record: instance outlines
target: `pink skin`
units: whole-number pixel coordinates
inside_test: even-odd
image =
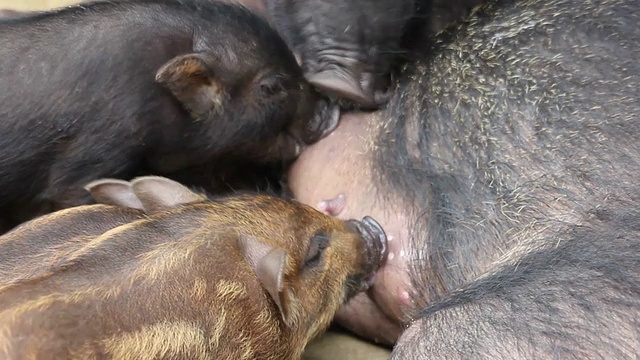
[[[333,198],[328,200],[324,200],[318,203],[317,209],[327,215],[332,216],[338,216],[344,209],[346,205],[346,197],[342,192]]]
[[[337,323],[365,338],[382,344],[391,345],[395,343],[401,333],[406,320],[404,308],[411,306],[411,289],[407,271],[408,241],[408,226],[409,214],[401,204],[379,196],[371,180],[372,169],[370,164],[371,144],[376,131],[374,127],[378,122],[375,114],[344,114],[338,127],[332,134],[304,150],[289,172],[289,184],[296,199],[330,215],[343,219],[360,219],[364,216],[369,215],[378,221],[386,232],[388,239],[389,253],[386,263],[375,276],[374,284],[368,291],[357,296],[341,309],[336,318]]]
[[[24,14],[24,12],[22,12],[10,9],[0,9],[0,19],[10,19]]]
[[[337,129],[331,134],[313,146],[306,148],[289,173],[289,184],[297,199],[329,215],[344,219],[360,219],[366,215],[371,216],[383,226],[388,239],[389,252],[386,263],[374,278],[374,284],[368,291],[357,296],[344,306],[335,319],[337,323],[365,338],[382,344],[393,345],[398,339],[406,322],[403,309],[411,306],[411,290],[406,265],[407,259],[408,225],[409,214],[400,203],[388,203],[381,199],[376,198],[376,192],[371,181],[371,168],[368,161],[371,149],[372,137],[376,131],[375,126],[379,121],[375,114],[343,114]],[[241,3],[253,10],[256,14],[267,17],[262,0],[222,0]],[[295,54],[299,65],[302,60],[299,55]]]

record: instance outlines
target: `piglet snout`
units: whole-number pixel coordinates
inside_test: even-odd
[[[365,216],[361,221],[353,220],[349,220],[348,222],[363,238],[365,245],[365,250],[367,258],[366,263],[368,272],[372,273],[378,270],[386,260],[388,252],[387,237],[383,229],[379,223],[370,216]]]
[[[386,234],[380,224],[376,220],[369,216],[365,216],[362,221],[362,222],[368,233],[370,238],[370,242],[374,254],[379,254],[379,265],[385,262],[388,252],[387,243],[387,239]]]

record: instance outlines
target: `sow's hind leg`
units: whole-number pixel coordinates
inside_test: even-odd
[[[640,350],[640,275],[637,270],[640,266],[640,206],[630,211],[622,205],[620,210],[607,214],[609,220],[595,221],[588,227],[575,227],[566,235],[559,235],[545,246],[518,259],[511,259],[496,271],[471,283],[425,309],[418,320],[403,334],[394,350],[392,359],[466,359],[473,358],[496,359],[635,359]]]

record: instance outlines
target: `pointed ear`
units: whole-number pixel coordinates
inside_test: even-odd
[[[187,187],[178,182],[164,177],[156,176],[146,176],[136,178],[131,181],[131,189],[141,203],[146,213],[151,214],[169,209],[184,204],[199,202],[206,200],[206,196],[194,192]]]
[[[118,179],[105,178],[90,182],[83,188],[90,193],[96,202],[104,204],[138,209],[143,210],[143,205],[134,193],[129,182]]]
[[[260,242],[253,237],[244,235],[239,238],[239,246],[247,262],[256,274],[263,287],[268,293],[277,305],[283,320],[287,323],[289,314],[288,307],[287,289],[284,280],[284,274],[287,257],[287,251],[281,248],[274,248],[266,244]]]
[[[172,93],[194,117],[201,116],[222,104],[223,88],[221,83],[216,79],[211,66],[207,64],[207,60],[203,54],[194,53],[177,56],[166,63],[157,71],[155,79],[159,83],[167,87]]]

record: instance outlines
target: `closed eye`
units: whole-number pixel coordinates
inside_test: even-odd
[[[259,84],[260,88],[264,95],[271,96],[285,92],[285,82],[286,78],[283,75],[277,74],[271,75],[262,79]]]
[[[320,231],[313,235],[311,239],[307,253],[304,263],[303,268],[311,268],[315,267],[319,265],[324,251],[329,245],[329,237],[324,231]]]

